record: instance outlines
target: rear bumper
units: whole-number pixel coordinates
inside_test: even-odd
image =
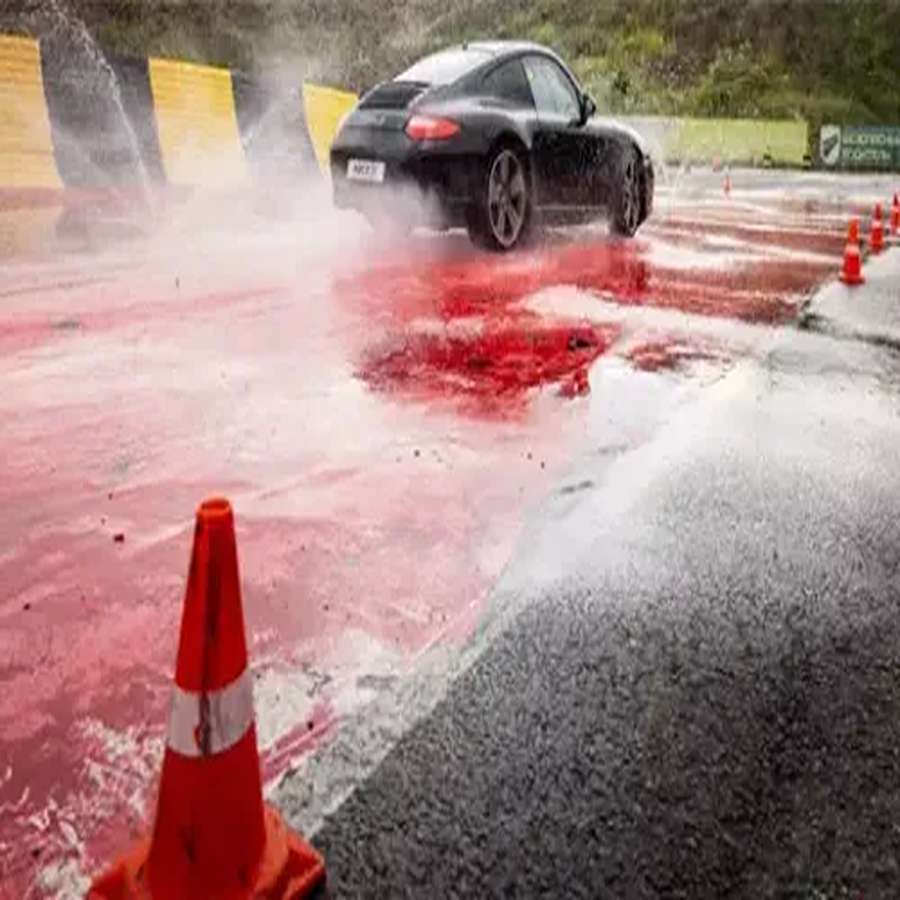
[[[481,168],[479,158],[473,154],[462,152],[450,144],[434,142],[414,143],[401,132],[390,132],[374,136],[369,132],[354,138],[353,129],[348,129],[349,134],[341,134],[331,150],[330,165],[334,202],[337,207],[398,217],[414,222],[441,224],[452,224],[460,220],[478,192]],[[348,162],[352,159],[378,160],[385,164],[385,180],[379,184],[347,179]]]

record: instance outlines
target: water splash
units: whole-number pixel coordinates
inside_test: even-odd
[[[141,150],[139,139],[124,106],[118,76],[84,22],[59,0],[40,0],[23,11],[22,17],[42,39],[44,43],[52,45],[57,40],[65,48],[70,60],[74,54],[84,62],[84,66],[72,66],[76,70],[90,70],[97,80],[91,87],[98,95],[109,97],[127,144],[127,148],[134,165],[136,178],[130,188],[136,187],[145,203],[149,204],[151,180]]]

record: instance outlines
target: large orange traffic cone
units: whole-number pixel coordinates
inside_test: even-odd
[[[843,264],[840,280],[847,285],[856,285],[864,283],[864,278],[861,271],[861,259],[859,243],[859,224],[856,218],[850,220],[848,231],[847,240],[844,251]]]
[[[890,233],[894,236],[900,236],[900,196],[896,192],[893,197],[890,220]]]
[[[193,550],[182,620],[169,725],[153,835],[93,883],[87,900],[290,900],[308,896],[325,878],[322,856],[288,829],[277,812],[263,803],[253,708],[252,685],[248,668],[232,509],[226,499],[204,501],[197,513]]]
[[[869,240],[870,250],[873,254],[877,254],[883,251],[884,245],[884,240],[882,210],[881,203],[876,203],[870,227],[870,236]]]

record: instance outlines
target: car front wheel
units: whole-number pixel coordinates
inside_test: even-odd
[[[530,185],[525,157],[520,151],[509,146],[500,146],[489,158],[481,194],[469,212],[467,225],[472,241],[478,245],[499,252],[509,251],[521,244],[528,234],[531,223],[531,208]]]

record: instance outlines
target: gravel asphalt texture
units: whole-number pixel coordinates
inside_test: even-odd
[[[505,580],[515,613],[431,712],[414,726],[313,837],[328,859],[329,895],[345,897],[684,897],[886,898],[900,896],[900,583],[900,354],[877,335],[900,317],[900,248],[867,266],[868,285],[854,294],[835,283],[814,299],[806,321],[777,333],[761,358],[743,361],[674,410],[650,441],[611,456],[600,448],[582,459]],[[867,315],[865,335],[854,324]]]

